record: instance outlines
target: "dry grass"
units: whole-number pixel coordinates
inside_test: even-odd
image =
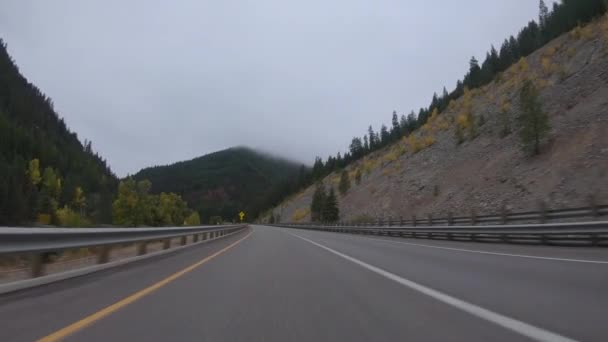
[[[292,221],[295,222],[300,222],[310,214],[310,209],[308,208],[300,208],[295,211],[292,216]]]
[[[363,173],[367,175],[371,173],[378,165],[378,163],[375,159],[370,157],[366,157],[363,162],[362,169],[363,167]]]
[[[571,38],[578,40],[590,40],[594,35],[593,25],[587,25],[583,27],[579,26],[572,30],[569,34]]]
[[[553,74],[559,71],[559,66],[551,61],[550,57],[543,57],[541,60],[542,70],[543,68],[543,73],[548,76]]]
[[[529,65],[526,58],[524,57],[523,57],[516,63],[515,68],[516,72],[520,75],[525,75],[525,73],[527,73],[529,69]]]

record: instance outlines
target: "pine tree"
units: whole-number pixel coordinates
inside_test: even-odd
[[[465,76],[464,85],[469,87],[470,88],[474,88],[479,86],[481,82],[480,78],[481,70],[478,60],[473,56],[470,61],[469,64],[469,73]]]
[[[365,135],[364,138],[364,142],[363,146],[365,153],[368,153],[370,149],[369,140],[367,135]]]
[[[318,182],[315,189],[315,192],[313,193],[310,210],[311,214],[311,220],[314,222],[318,222],[323,221],[323,210],[326,200],[327,195],[323,182]]]
[[[392,138],[395,140],[399,137],[400,133],[400,126],[398,116],[396,111],[393,111],[392,116],[392,128],[390,133]]]
[[[540,153],[540,146],[542,139],[546,136],[550,129],[549,120],[548,115],[543,111],[541,102],[538,98],[538,91],[531,81],[527,80],[524,84],[520,93],[520,104],[522,112],[518,118],[520,125],[520,133],[524,150],[526,152],[536,155]]]
[[[549,10],[544,0],[540,0],[539,5],[539,23],[540,27],[544,29],[546,26],[547,20],[549,16]]]
[[[344,169],[341,174],[339,185],[339,190],[341,195],[343,195],[347,193],[351,186],[348,172]]]
[[[405,115],[403,113],[400,118],[400,124],[399,122],[400,130],[400,134],[401,136],[409,134],[409,129],[407,119]]]
[[[371,151],[375,150],[378,146],[379,142],[378,143],[378,138],[371,125],[370,125],[368,129],[369,142],[369,146]]]
[[[381,127],[380,138],[380,145],[383,146],[389,143],[390,138],[390,134],[386,125],[383,124]]]
[[[409,113],[407,117],[407,122],[408,132],[413,132],[417,127],[417,120],[416,115],[413,110]]]
[[[316,156],[312,171],[312,176],[313,180],[317,180],[323,176],[324,170],[324,164],[321,158]]]
[[[360,138],[356,137],[352,139],[349,149],[350,149],[350,152],[353,157],[353,158],[357,159],[363,156],[364,152],[364,148]]]
[[[322,218],[324,222],[337,222],[340,216],[339,213],[339,209],[335,192],[332,186],[329,192],[329,194],[324,201]]]

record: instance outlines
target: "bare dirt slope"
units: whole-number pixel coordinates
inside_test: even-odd
[[[577,29],[557,39],[512,67],[490,84],[480,89],[472,90],[450,105],[446,111],[434,115],[425,126],[412,136],[369,156],[347,168],[351,176],[352,188],[339,199],[342,220],[355,220],[367,217],[424,217],[429,213],[442,216],[451,211],[457,214],[468,214],[472,209],[479,213],[496,213],[504,202],[510,210],[534,209],[541,198],[550,207],[565,207],[585,205],[591,193],[602,202],[608,201],[608,16],[585,27]],[[540,90],[544,109],[550,116],[551,132],[538,157],[528,157],[522,152],[516,119],[519,114],[519,92],[524,79],[532,79]],[[313,186],[289,199],[272,211],[283,222],[304,222],[310,220],[309,209]],[[334,173],[324,179],[325,185],[337,187],[340,176]],[[358,168],[364,173],[361,183],[355,185],[354,174]],[[464,133],[464,141],[459,144],[455,133],[459,124]]]

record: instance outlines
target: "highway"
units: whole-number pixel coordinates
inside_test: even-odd
[[[577,248],[489,244],[373,237],[260,226],[253,226],[248,231],[167,255],[28,290],[0,296],[0,341],[407,341],[608,341],[608,250],[600,248]]]

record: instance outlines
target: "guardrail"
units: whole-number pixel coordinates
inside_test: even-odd
[[[359,226],[408,226],[429,225],[427,226],[440,225],[483,225],[499,224],[506,225],[511,223],[526,222],[535,222],[543,224],[553,220],[580,219],[584,218],[593,220],[597,220],[604,216],[608,216],[608,205],[595,205],[592,203],[587,207],[583,207],[563,209],[547,209],[543,202],[539,202],[538,211],[518,212],[509,212],[504,205],[499,214],[485,215],[478,215],[475,211],[471,211],[469,215],[455,217],[450,213],[445,217],[438,218],[429,213],[424,217],[417,217],[413,215],[409,218],[402,217],[385,219],[381,217],[372,221],[362,222],[341,222],[340,225]]]
[[[539,202],[539,210],[535,211],[510,213],[503,207],[500,214],[478,216],[473,210],[469,216],[454,217],[450,212],[447,217],[435,218],[430,214],[424,219],[419,219],[414,215],[409,219],[399,218],[395,220],[390,218],[386,220],[379,218],[371,222],[344,222],[328,224],[317,223],[311,224],[300,224],[294,223],[276,224],[276,226],[358,234],[384,235],[417,238],[498,242],[585,245],[603,246],[608,244],[608,221],[600,221],[608,216],[608,205],[596,205],[592,197],[589,206],[576,208],[547,210],[543,202]],[[586,218],[587,222],[551,223],[549,221],[579,219]],[[514,224],[518,222],[537,222],[525,224]]]
[[[245,229],[247,225],[232,225],[228,226],[211,226],[164,228],[22,228],[0,228],[0,257],[7,256],[27,256],[30,260],[31,278],[39,277],[44,274],[45,256],[52,252],[60,252],[73,249],[91,248],[95,251],[98,264],[108,263],[111,249],[116,246],[137,243],[137,256],[147,254],[147,245],[152,242],[163,241],[163,249],[171,249],[171,239],[180,238],[180,246],[188,244],[188,236],[193,243],[218,238]]]
[[[479,226],[455,226],[435,227],[431,226],[401,227],[376,226],[372,227],[328,225],[278,224],[273,226],[344,233],[412,238],[440,239],[449,240],[485,242],[520,243],[556,245],[581,245],[608,246],[608,220],[599,222],[542,224]]]

